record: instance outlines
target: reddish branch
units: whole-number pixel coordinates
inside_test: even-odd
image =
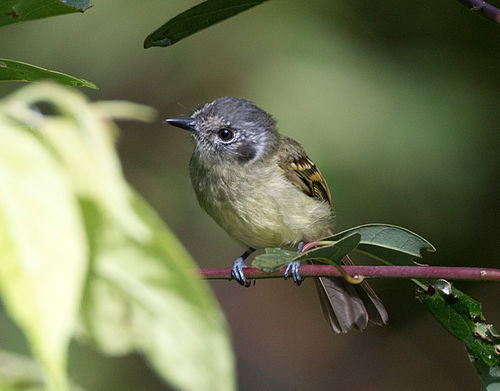
[[[471,280],[494,281],[500,281],[500,269],[464,267],[417,266],[343,266],[343,269],[351,276],[355,278],[440,278],[452,280]],[[300,270],[300,276],[306,277],[340,276],[339,270],[329,265],[301,265]],[[206,279],[231,279],[231,268],[207,268],[198,270],[202,277]],[[258,269],[249,267],[244,269],[245,276],[249,279],[277,278],[283,276],[284,269],[270,273],[266,273]]]
[[[459,0],[461,3],[472,11],[478,12],[480,15],[497,23],[500,23],[500,9],[497,8],[481,0]]]

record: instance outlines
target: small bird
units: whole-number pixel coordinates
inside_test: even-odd
[[[191,181],[200,206],[235,240],[247,249],[233,264],[232,277],[243,286],[251,285],[244,275],[245,259],[257,249],[270,248],[294,249],[301,253],[304,244],[331,235],[334,224],[334,214],[330,192],[324,178],[298,142],[279,133],[276,128],[276,123],[272,116],[248,100],[231,97],[220,97],[197,110],[188,118],[175,118],[164,120],[169,124],[189,131],[195,144],[189,167]],[[386,310],[372,288],[365,282],[353,286],[340,277],[321,277],[315,279],[324,315],[335,333],[345,333],[353,327],[363,331],[369,323],[381,325],[386,324],[388,318]],[[284,275],[286,279],[290,274],[297,285],[302,282],[299,272],[300,262],[296,261],[289,264]],[[346,265],[353,263],[347,256],[343,261]]]

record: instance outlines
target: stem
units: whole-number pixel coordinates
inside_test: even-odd
[[[355,279],[366,278],[441,278],[453,280],[470,280],[493,281],[500,281],[500,269],[486,268],[460,267],[424,266],[342,266],[343,270]],[[341,276],[341,273],[335,267],[328,265],[300,265],[300,275],[303,277],[318,277]],[[203,279],[220,279],[231,280],[231,268],[208,268],[197,270]],[[248,279],[282,278],[285,268],[269,273],[263,271],[256,268],[249,267],[244,269],[244,275]]]
[[[500,23],[500,9],[497,8],[489,4],[482,0],[458,0],[466,7],[472,11],[479,12],[480,15],[488,19],[494,21],[492,22]]]

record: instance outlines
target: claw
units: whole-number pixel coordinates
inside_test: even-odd
[[[293,261],[288,264],[286,269],[284,275],[285,280],[287,280],[290,272],[294,282],[298,285],[302,283],[304,279],[301,277],[299,273],[300,261]],[[303,250],[304,246],[304,242],[302,241],[298,243],[298,247],[297,252],[299,255]]]
[[[245,268],[249,266],[245,265],[244,260],[255,250],[251,248],[248,250],[237,259],[235,261],[232,267],[232,271],[231,273],[233,278],[241,285],[245,287],[249,287],[251,284],[251,282],[247,280],[243,272],[243,268]],[[255,280],[254,283],[255,285]]]
[[[294,282],[298,285],[302,283],[304,279],[301,277],[299,273],[300,261],[294,261],[290,263],[289,263],[285,271],[284,276],[285,280],[288,279],[290,273],[292,277]]]
[[[239,257],[234,263],[232,267],[232,276],[239,284],[243,286],[248,287],[250,286],[250,281],[247,281],[245,276],[243,272],[243,268],[248,267],[248,266],[244,264],[244,261],[242,257]]]

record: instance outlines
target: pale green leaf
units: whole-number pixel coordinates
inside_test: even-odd
[[[32,358],[22,355],[2,350],[0,350],[0,391],[40,391],[45,390],[43,378],[43,374],[39,366]],[[84,389],[76,384],[72,383],[69,388],[72,391],[84,391]]]
[[[267,273],[277,270],[291,262],[298,252],[292,251],[284,250],[277,248],[266,248],[265,253],[260,255],[256,256],[252,262],[252,266],[261,270]]]
[[[24,120],[29,117],[30,105],[42,101],[54,105],[64,116],[50,116],[34,117],[33,121],[28,121],[27,125],[35,127],[50,146],[68,171],[75,190],[81,198],[94,200],[105,214],[123,228],[130,235],[138,240],[148,236],[150,232],[149,228],[141,221],[130,206],[128,185],[123,177],[119,160],[114,147],[114,141],[117,130],[112,123],[110,114],[105,115],[105,107],[111,105],[100,102],[95,106],[89,103],[85,97],[75,91],[63,88],[55,84],[44,83],[37,85],[31,85],[11,95],[5,103],[12,115],[17,115]],[[122,113],[132,108],[131,103],[114,102],[113,111]],[[147,112],[142,105],[133,105],[144,114]],[[24,111],[19,106],[19,102],[24,102]],[[125,105],[125,110],[120,110],[120,104]]]
[[[90,280],[84,307],[84,315],[88,335],[101,349],[109,354],[123,354],[135,351],[142,352],[161,375],[175,387],[184,390],[234,390],[233,359],[224,319],[206,286],[193,272],[195,266],[188,255],[161,222],[139,197],[134,196],[134,208],[154,233],[150,238],[140,242],[130,239],[120,228],[100,219],[97,208],[91,204],[86,204],[84,208],[88,221],[92,221],[95,238],[95,270]]]
[[[114,145],[116,130],[111,121],[113,115],[127,115],[131,104],[115,103],[91,104],[78,92],[53,84],[43,84],[27,86],[1,103],[0,108],[8,112],[11,118],[31,128],[46,145],[51,153],[64,168],[73,191],[78,196],[89,243],[91,265],[82,306],[83,332],[108,354],[123,354],[135,351],[142,352],[161,376],[177,388],[185,390],[213,389],[234,390],[234,366],[231,348],[224,319],[206,283],[194,275],[194,263],[178,241],[143,201],[130,189],[123,176]],[[44,116],[32,109],[37,102],[48,102],[60,115]],[[149,111],[136,106],[144,115]]]
[[[0,350],[0,391],[26,391],[43,390],[43,375],[37,363],[32,358],[9,352]]]
[[[2,140],[0,144],[0,257],[0,287],[3,300],[9,312],[27,336],[32,349],[42,366],[51,390],[62,390],[66,388],[65,367],[67,346],[73,330],[79,306],[82,287],[87,265],[86,244],[77,201],[73,194],[71,182],[59,163],[35,136],[23,127],[13,125],[0,111],[0,133]]]

